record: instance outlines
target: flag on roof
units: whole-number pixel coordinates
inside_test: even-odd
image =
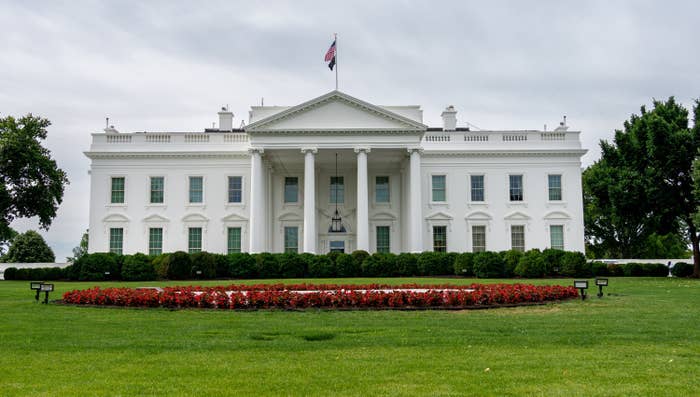
[[[328,67],[329,67],[331,71],[335,65],[336,61],[336,43],[335,39],[326,53],[324,58],[325,62],[329,62]]]

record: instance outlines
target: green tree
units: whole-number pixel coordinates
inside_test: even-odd
[[[692,164],[700,146],[699,101],[694,106],[694,128],[689,128],[689,112],[672,97],[665,101],[654,101],[652,111],[642,106],[640,115],[633,115],[624,124],[624,130],[616,130],[613,142],[601,141],[602,158],[583,173],[586,236],[590,245],[613,256],[630,256],[644,251],[645,245],[654,234],[661,236],[670,234],[687,235],[693,245],[695,276],[699,276],[700,252],[698,230],[694,217],[700,202],[700,195],[695,195],[692,174]]]
[[[86,230],[82,236],[81,240],[78,246],[73,248],[72,252],[74,256],[66,258],[67,262],[73,263],[79,259],[84,255],[88,253],[89,234],[89,230]]]
[[[7,241],[12,235],[10,224],[16,217],[38,217],[41,228],[48,229],[62,200],[65,186],[68,182],[66,173],[57,167],[56,163],[51,157],[50,151],[42,146],[42,141],[46,139],[47,133],[46,128],[51,124],[48,120],[29,114],[18,119],[11,117],[0,118],[0,240]]]
[[[3,258],[4,261],[10,263],[50,263],[55,261],[55,255],[42,236],[35,231],[30,230],[22,234],[19,234],[11,240],[7,254]]]

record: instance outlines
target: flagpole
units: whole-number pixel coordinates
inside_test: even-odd
[[[335,86],[336,92],[338,89],[338,48],[337,37],[337,33],[334,33],[335,49]]]

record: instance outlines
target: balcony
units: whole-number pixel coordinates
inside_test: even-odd
[[[427,131],[421,143],[425,150],[463,150],[467,151],[478,150],[581,150],[581,145],[579,137],[581,131],[551,131],[520,130],[516,131]]]
[[[92,134],[93,139],[89,152],[127,152],[188,151],[248,151],[248,135],[243,132],[221,133],[186,132],[137,132],[133,133],[98,133]]]

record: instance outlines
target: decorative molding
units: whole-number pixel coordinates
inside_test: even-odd
[[[157,214],[153,214],[143,218],[142,222],[147,223],[165,223],[169,222],[169,219]]]
[[[147,152],[138,152],[112,151],[108,152],[94,151],[87,151],[83,153],[90,159],[110,159],[133,158],[146,158],[150,159],[155,158],[219,158],[224,159],[249,158],[250,154],[246,151],[245,152],[237,151],[210,151],[212,152],[201,151],[193,152],[189,151],[177,152],[173,151],[169,152],[155,152],[151,151]]]
[[[305,153],[309,152],[315,155],[318,151],[318,148],[316,147],[303,147],[300,149],[302,154],[307,154]]]
[[[569,220],[573,218],[565,211],[551,211],[544,216],[543,219],[548,220]]]
[[[492,215],[484,211],[474,211],[470,213],[468,213],[465,217],[465,219],[470,221],[474,221],[478,220],[483,221],[489,221],[493,219]]]
[[[102,222],[130,222],[130,218],[127,216],[122,214],[118,214],[112,213],[114,214],[109,214],[105,216],[102,220]]]
[[[184,223],[193,222],[208,222],[209,218],[201,214],[197,213],[191,213],[186,215],[180,220]]]
[[[504,216],[504,220],[511,221],[528,221],[532,218],[531,217],[523,212],[519,211],[514,211]]]

